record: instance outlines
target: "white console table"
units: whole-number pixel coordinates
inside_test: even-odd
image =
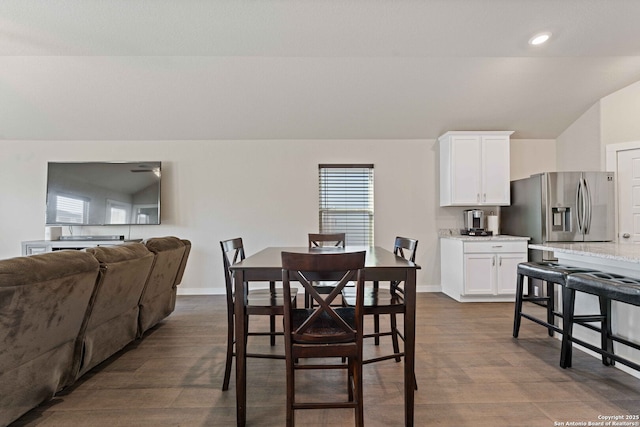
[[[100,246],[108,246],[119,245],[133,241],[141,241],[139,240],[102,240],[93,239],[89,240],[47,240],[25,241],[21,242],[23,256],[43,253],[62,250],[80,250],[86,248]]]

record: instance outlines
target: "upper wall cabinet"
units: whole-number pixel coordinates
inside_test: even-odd
[[[439,137],[440,166],[440,206],[473,206],[490,205],[494,206],[510,204],[510,135],[514,132],[508,131],[475,132],[471,131],[450,131]]]

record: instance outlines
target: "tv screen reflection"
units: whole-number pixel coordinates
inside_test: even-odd
[[[80,162],[72,163],[48,162],[46,225],[115,225],[160,224],[161,162],[150,161],[146,162]]]

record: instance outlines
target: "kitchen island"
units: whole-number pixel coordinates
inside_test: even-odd
[[[553,252],[559,263],[572,266],[579,266],[640,279],[640,245],[627,243],[607,242],[584,242],[568,243],[552,242],[528,245],[530,249]],[[640,307],[633,306],[615,301],[612,301],[612,326],[614,333],[635,342],[640,342]],[[576,314],[587,313],[595,313],[598,309],[598,299],[594,296],[578,292],[576,296]],[[599,333],[577,326],[574,330],[574,336],[598,346],[600,341]],[[640,351],[614,343],[614,348],[616,353],[635,362],[640,364]],[[618,363],[616,367],[640,378],[640,372]],[[597,354],[589,351],[580,346],[574,345],[574,349],[585,351],[599,358]],[[561,296],[555,300],[561,305]]]

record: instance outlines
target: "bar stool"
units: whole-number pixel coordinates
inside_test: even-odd
[[[628,340],[622,337],[613,334],[610,321],[611,301],[616,301],[640,307],[640,281],[636,279],[614,274],[599,272],[581,273],[569,276],[563,291],[563,312],[565,313],[560,364],[562,368],[572,367],[572,343],[578,344],[602,355],[604,365],[613,365],[615,360],[639,371],[640,365],[614,354],[613,341],[626,345],[640,351],[640,344]],[[573,337],[573,324],[578,323],[575,319],[579,317],[574,314],[576,290],[582,292],[598,296],[601,308],[605,313],[606,318],[601,330],[601,348]]]
[[[550,262],[527,262],[518,264],[517,272],[516,296],[513,332],[513,337],[517,338],[519,334],[520,324],[523,317],[541,325],[547,328],[549,336],[553,336],[554,331],[562,334],[562,329],[555,325],[555,317],[563,317],[562,313],[554,311],[555,305],[555,292],[554,285],[559,285],[564,288],[568,275],[576,273],[585,273],[594,272],[594,270],[585,268],[568,266]],[[524,295],[524,277],[531,279],[538,279],[546,282],[546,295]],[[531,302],[546,308],[546,321],[526,313],[522,311],[523,302]],[[584,323],[583,315],[576,319],[580,323]]]

